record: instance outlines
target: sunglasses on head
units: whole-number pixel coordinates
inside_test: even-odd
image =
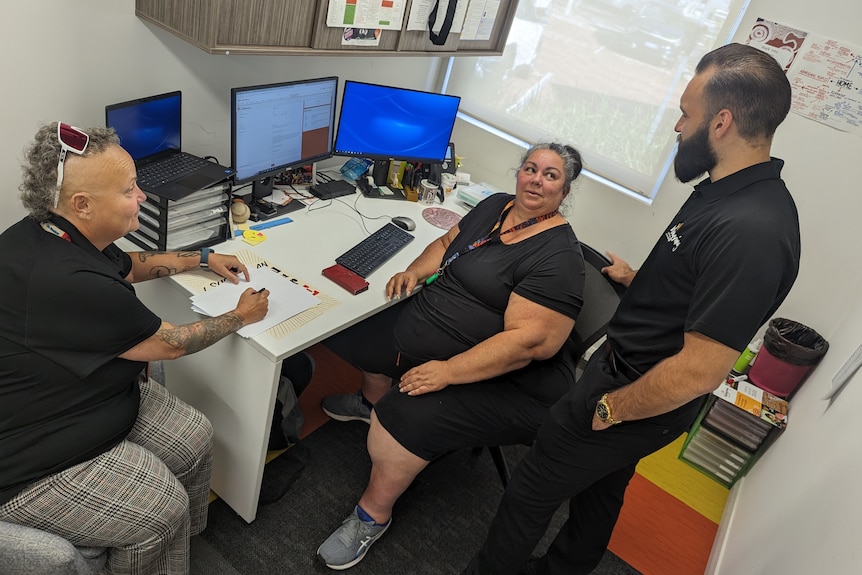
[[[70,151],[81,156],[85,151],[89,141],[89,136],[79,128],[70,125],[62,122],[57,122],[57,135],[61,147],[57,169],[57,179],[56,188],[54,196],[54,208],[57,208],[59,199],[60,191],[63,179],[63,171],[66,154]]]

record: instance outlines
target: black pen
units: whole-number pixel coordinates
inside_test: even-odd
[[[256,294],[258,294],[265,290],[267,288],[261,288],[261,289],[254,292]]]

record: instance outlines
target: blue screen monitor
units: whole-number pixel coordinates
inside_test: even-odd
[[[392,159],[419,162],[443,162],[450,140],[461,97],[351,81],[345,81],[343,96],[334,149],[336,155],[355,156],[378,160]]]
[[[332,145],[335,125],[335,114],[338,77],[327,77],[317,79],[235,88],[231,89],[231,159],[236,183],[255,182],[252,195],[256,198],[263,197],[271,193],[273,175],[290,168],[307,165],[331,157],[333,153]]]
[[[122,146],[136,161],[151,157],[166,151],[181,150],[181,123],[182,99],[180,91],[167,93],[106,106],[106,125],[115,129]]]

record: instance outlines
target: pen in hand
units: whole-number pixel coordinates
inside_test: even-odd
[[[258,294],[265,290],[267,288],[262,288],[258,290],[253,293]]]

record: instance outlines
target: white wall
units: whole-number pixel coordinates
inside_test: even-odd
[[[787,161],[784,176],[799,206],[804,252],[799,280],[779,313],[813,327],[830,340],[833,349],[792,402],[789,429],[733,491],[710,569],[720,575],[759,573],[859,573],[862,560],[855,546],[862,501],[855,479],[862,471],[862,421],[852,409],[862,392],[862,382],[854,381],[829,410],[819,398],[829,387],[831,377],[862,338],[862,304],[856,296],[862,282],[858,253],[860,242],[858,221],[862,208],[857,170],[862,153],[862,140],[791,114],[777,135],[773,153]],[[176,89],[184,90],[184,146],[192,151],[229,161],[229,87],[330,75],[424,89],[432,85],[437,59],[425,58],[354,58],[209,55],[134,17],[134,0],[79,0],[75,2],[31,0],[6,4],[0,28],[0,44],[3,48],[0,76],[4,84],[0,147],[0,171],[8,180],[0,200],[0,229],[4,229],[24,215],[17,198],[22,150],[40,123],[61,119],[82,127],[104,123],[105,104]],[[650,207],[585,179],[581,182],[570,219],[580,239],[600,249],[611,249],[637,266],[690,191],[690,187],[669,180]],[[753,0],[738,37],[742,41],[755,18],[761,16],[851,42],[861,43],[862,4],[856,0],[822,0],[815,5],[801,0]],[[520,150],[460,122],[453,137],[473,176],[510,190]]]
[[[862,302],[858,297],[862,276],[859,265],[861,200],[859,169],[862,156],[862,137],[850,135],[791,114],[777,133],[772,154],[787,160],[783,175],[799,207],[803,247],[800,276],[777,316],[791,318],[817,330],[833,345],[831,351],[792,401],[787,431],[733,490],[710,561],[709,572],[724,575],[771,574],[862,573],[862,555],[857,546],[861,535],[862,495],[857,478],[862,474],[862,422],[855,404],[862,396],[862,375],[856,377],[830,408],[819,398],[829,389],[832,376],[862,341]],[[611,250],[636,265],[641,262],[692,189],[675,181],[665,182],[651,207],[588,180],[582,179],[569,220],[581,240],[601,250]],[[800,0],[752,0],[735,41],[744,42],[757,16],[861,45],[862,4],[857,0],[823,0],[814,4]],[[458,152],[466,157],[466,170],[479,179],[510,190],[521,149],[483,133],[468,124],[459,121],[454,138]]]
[[[4,3],[0,29],[0,80],[3,92],[0,120],[4,135],[0,142],[0,171],[8,180],[0,199],[0,229],[4,229],[25,215],[17,196],[22,152],[41,123],[62,120],[78,126],[103,125],[105,105],[179,89],[183,91],[183,148],[200,155],[214,155],[224,164],[230,164],[229,90],[233,87],[335,75],[340,78],[339,91],[347,79],[396,84],[417,89],[431,89],[436,75],[438,58],[406,57],[310,57],[209,55],[155,26],[146,24],[134,15],[134,0],[77,0],[71,3],[49,0]]]

